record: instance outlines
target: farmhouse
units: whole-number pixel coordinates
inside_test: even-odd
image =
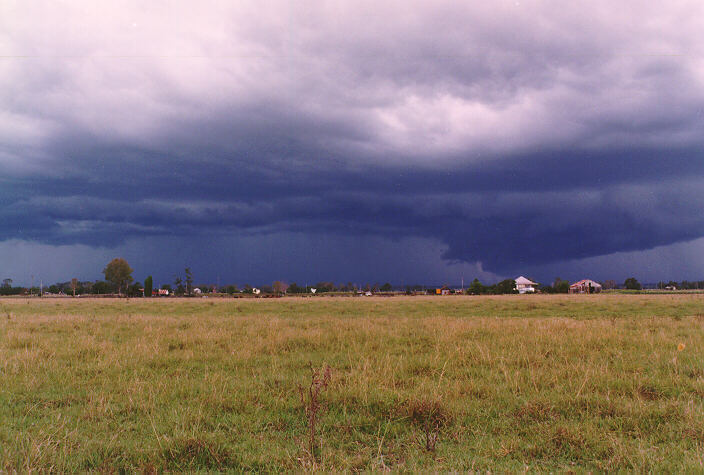
[[[602,285],[590,279],[584,279],[570,285],[569,289],[569,293],[597,293],[602,291]]]
[[[519,276],[519,277],[515,279],[516,289],[520,294],[531,293],[535,293],[538,283],[532,281],[523,276]]]

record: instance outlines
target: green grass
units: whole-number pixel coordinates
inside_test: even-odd
[[[577,470],[700,471],[704,469],[704,295],[621,295],[466,297],[128,300],[94,299],[0,300],[0,469],[24,471],[133,470],[384,470]],[[306,450],[307,420],[297,387],[310,383],[310,366],[332,366],[332,381],[323,393],[315,458]],[[423,437],[426,418],[439,424],[436,451],[426,451]]]

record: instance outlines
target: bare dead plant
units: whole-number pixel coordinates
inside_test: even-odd
[[[445,409],[439,400],[425,399],[410,401],[409,408],[409,415],[411,420],[415,425],[419,426],[423,433],[422,438],[419,442],[429,452],[435,452],[441,429],[449,422],[450,416]]]
[[[298,387],[299,394],[308,419],[309,433],[309,446],[310,456],[316,461],[315,449],[316,445],[315,441],[316,437],[316,427],[322,406],[320,402],[320,393],[326,389],[331,379],[331,368],[327,365],[319,369],[314,368],[310,364],[311,376],[310,384],[307,389],[300,385]]]

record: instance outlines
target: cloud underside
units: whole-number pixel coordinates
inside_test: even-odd
[[[117,245],[132,237],[277,234],[281,232],[431,238],[444,244],[447,261],[481,262],[486,270],[508,271],[531,265],[651,248],[704,237],[704,135],[704,59],[700,44],[691,41],[698,33],[702,7],[685,1],[660,10],[595,3],[587,10],[544,2],[501,2],[491,7],[463,7],[450,3],[315,5],[269,2],[257,8],[181,5],[143,9],[129,3],[110,9],[87,6],[39,13],[22,6],[8,7],[0,26],[0,79],[0,165],[6,172],[0,176],[0,240],[18,239],[53,244]]]

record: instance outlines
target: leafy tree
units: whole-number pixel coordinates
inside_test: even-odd
[[[111,292],[111,289],[108,283],[104,281],[97,281],[93,284],[92,291],[95,294],[107,294]]]
[[[289,293],[298,294],[307,292],[306,291],[306,289],[297,285],[295,282],[294,282],[289,285],[288,290]]]
[[[555,292],[555,288],[549,285],[540,285],[538,288],[538,289],[541,293],[550,294],[556,293]]]
[[[192,294],[193,290],[193,276],[191,271],[189,267],[187,267],[184,272],[185,272],[186,293],[190,296]]]
[[[260,287],[261,292],[265,294],[271,294],[275,291],[274,290],[271,286],[267,285],[264,285]]]
[[[142,291],[143,287],[141,283],[140,282],[136,282],[133,284],[128,286],[127,293],[128,297],[135,297],[142,296]]]
[[[631,290],[641,290],[642,288],[641,284],[638,281],[635,277],[630,277],[625,280],[624,285],[625,288]]]
[[[569,281],[563,280],[562,280],[555,289],[556,294],[557,293],[561,293],[565,294],[569,293],[569,290],[570,286]]]
[[[318,293],[328,292],[332,292],[336,290],[336,288],[333,282],[317,282],[313,287],[318,289],[317,292]]]
[[[486,287],[480,282],[478,278],[475,278],[472,282],[468,287],[466,291],[467,294],[472,295],[479,295],[485,293],[486,293]]]
[[[133,270],[124,258],[114,258],[106,267],[103,271],[106,280],[114,284],[117,288],[119,294],[121,294],[124,287],[126,291],[128,286],[133,280],[132,274]]]
[[[290,286],[284,282],[279,281],[275,281],[272,286],[274,293],[281,295],[285,294],[287,290]]]
[[[605,289],[615,289],[617,285],[615,281],[613,280],[606,280],[605,282],[604,280],[603,287]]]
[[[152,296],[153,286],[153,279],[151,275],[145,279],[144,286],[144,294],[147,298]]]
[[[231,295],[237,293],[238,291],[238,289],[236,285],[234,285],[230,284],[232,285],[228,285],[224,288],[224,292]]]
[[[183,281],[179,275],[175,279],[174,283],[175,289],[175,293],[178,295],[183,295],[185,291],[185,289],[183,285]]]
[[[11,288],[13,280],[9,278],[5,278],[7,279],[3,279],[2,287],[7,288]]]
[[[496,284],[493,289],[493,294],[509,294],[516,293],[516,285],[514,279],[506,279]]]
[[[384,292],[388,292],[392,291],[392,286],[391,284],[387,282],[380,287],[380,290]]]
[[[569,292],[569,281],[561,279],[560,277],[556,277],[554,282],[553,284],[553,288],[555,293],[565,293],[565,294]]]

